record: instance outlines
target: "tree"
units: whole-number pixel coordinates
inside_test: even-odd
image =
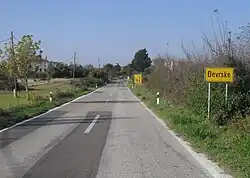
[[[6,61],[4,60],[0,62],[0,90],[11,90],[13,89],[15,85],[14,80],[14,78],[9,76],[10,75],[6,72],[5,68],[6,64]]]
[[[114,66],[110,63],[109,63],[105,65],[104,66],[104,71],[108,74],[108,78],[110,78],[114,76],[115,76],[115,70]]]
[[[109,72],[113,70],[114,68],[115,67],[111,64],[109,63],[105,65],[104,66],[104,70],[107,72]]]
[[[88,70],[90,73],[94,68],[94,66],[90,64],[86,65],[83,67]]]
[[[52,77],[54,78],[58,78],[56,77],[60,78],[65,77],[69,78],[67,77],[72,77],[72,71],[68,65],[61,62],[55,62],[54,64],[53,62],[53,67],[51,68],[52,72]]]
[[[38,57],[37,52],[40,48],[41,41],[35,42],[37,41],[33,41],[32,37],[34,37],[30,35],[24,35],[21,40],[22,41],[19,41],[16,47],[16,56],[15,61],[17,69],[16,73],[17,77],[21,80],[22,84],[24,85],[27,92],[28,92],[28,74],[33,60],[40,60],[39,55]]]
[[[138,72],[144,72],[145,69],[151,66],[152,61],[151,61],[150,57],[149,57],[146,49],[144,49],[146,48],[142,49],[136,52],[133,60],[132,61],[132,68]]]
[[[4,49],[2,50],[1,48],[0,53],[0,57],[2,60],[0,65],[1,69],[1,71],[5,74],[9,76],[16,77],[17,77],[16,74],[16,68],[14,64],[14,55],[13,55],[15,51],[15,48],[12,48],[11,43],[5,43]]]
[[[132,64],[127,64],[129,65],[123,66],[123,70],[122,70],[125,75],[130,76],[132,75]]]
[[[89,69],[85,68],[81,65],[77,64],[76,66],[75,64],[75,76],[76,78],[85,77],[87,76],[89,71],[87,70]],[[73,72],[73,64],[70,64],[69,67],[72,72]]]
[[[6,61],[4,60],[5,61],[1,61],[0,64],[0,73],[2,74],[6,74],[5,65],[6,67]]]
[[[14,50],[10,45],[6,44],[4,50],[3,55],[4,53],[5,59],[4,68],[5,72],[14,76],[21,80],[21,82],[25,87],[25,88],[28,93],[28,76],[30,72],[31,66],[32,61],[41,59],[40,58],[38,54],[37,56],[37,53],[40,48],[41,41],[37,41],[37,42],[32,39],[34,37],[31,35],[24,35],[18,43],[14,46]]]
[[[49,83],[51,79],[53,76],[54,71],[55,73],[55,69],[52,62],[49,62],[48,65],[46,73],[47,80]]]
[[[115,63],[117,64],[113,67],[115,68],[115,72],[118,73],[121,71],[121,67],[119,63]]]

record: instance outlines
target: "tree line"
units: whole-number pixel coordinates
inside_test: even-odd
[[[87,65],[75,64],[72,63],[68,64],[61,62],[56,62],[50,61],[42,56],[43,52],[41,46],[42,42],[40,40],[36,41],[32,35],[23,35],[20,40],[16,40],[16,44],[14,41],[15,37],[10,38],[4,45],[4,46],[0,51],[0,59],[1,57],[0,66],[0,89],[18,89],[20,85],[24,86],[25,90],[28,91],[28,79],[41,80],[46,80],[50,81],[51,78],[80,78],[89,76],[93,76],[101,78],[106,82],[116,76],[130,76],[134,73],[144,72],[150,67],[152,62],[145,48],[140,50],[136,52],[134,57],[128,65],[122,66],[118,63],[114,64],[109,63],[104,65],[102,68],[95,68],[92,64]],[[40,67],[44,65],[43,69]]]
[[[43,58],[43,52],[41,48],[42,41],[35,41],[32,35],[23,35],[20,40],[15,40],[17,41],[15,44],[13,39],[17,39],[12,36],[4,45],[4,46],[0,51],[0,90],[6,90],[19,89],[21,85],[24,86],[25,90],[28,91],[28,79],[39,80],[48,80],[48,82],[53,78],[81,78],[91,76],[103,79],[106,82],[111,79],[115,76],[125,75],[128,73],[123,70],[119,63],[113,64],[109,63],[105,65],[101,68],[96,68],[90,64],[86,65],[76,64],[71,63],[67,64],[63,62],[57,62],[51,61],[46,58]]]

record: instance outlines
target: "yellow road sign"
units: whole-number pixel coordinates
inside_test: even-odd
[[[142,84],[142,74],[135,74],[134,77],[134,83],[141,84]]]
[[[233,82],[234,78],[234,68],[206,68],[205,78],[207,82],[216,82],[220,83],[225,82]]]

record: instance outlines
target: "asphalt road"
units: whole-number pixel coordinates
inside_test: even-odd
[[[205,169],[200,165],[196,161],[144,107],[128,89],[125,85],[124,81],[120,80],[113,84],[109,84],[98,91],[42,116],[0,133],[0,178],[106,178],[200,178],[211,177]]]

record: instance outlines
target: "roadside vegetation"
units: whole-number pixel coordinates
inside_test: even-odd
[[[42,41],[34,41],[34,40],[32,35],[23,35],[19,41],[12,35],[10,39],[6,40],[4,46],[0,51],[0,129],[3,129],[42,113],[46,112],[50,109],[63,104],[88,93],[108,83],[113,77],[118,76],[125,75],[124,71],[122,71],[122,67],[117,63],[115,65],[108,63],[102,68],[96,68],[90,64],[84,66],[80,64],[80,60],[76,58],[76,55],[70,59],[64,62],[56,62],[50,61],[47,57],[43,57],[43,50],[41,50]],[[53,99],[51,103],[49,99],[51,91]],[[68,64],[66,62],[70,60],[76,62]],[[17,92],[13,92],[14,89]]]
[[[29,87],[29,92],[30,98],[42,96],[40,97],[46,97],[48,101],[49,99],[49,93],[51,92],[55,94],[57,91],[58,90],[60,89],[61,92],[65,92],[71,89],[72,87],[70,84],[70,80],[67,81],[56,81],[52,83],[46,84],[48,83]],[[29,101],[26,97],[26,92],[24,91],[19,91],[18,93],[18,97],[14,98],[13,96],[13,92],[11,91],[0,91],[0,108],[2,108],[3,109],[12,107],[23,104],[28,104],[29,102]]]
[[[234,35],[223,22],[219,13],[215,10],[215,19],[218,25],[218,30],[214,30],[214,37],[210,38],[203,34],[203,42],[204,49],[198,52],[195,46],[193,51],[187,50],[184,45],[182,48],[186,55],[185,59],[172,56],[159,57],[153,60],[153,66],[141,68],[136,68],[136,61],[145,61],[141,64],[150,63],[147,54],[144,50],[144,55],[138,55],[141,50],[136,53],[134,58],[130,65],[132,69],[132,73],[143,73],[144,81],[142,85],[135,85],[131,87],[133,83],[129,83],[129,86],[135,94],[166,122],[168,126],[180,135],[183,139],[188,140],[196,151],[205,153],[211,159],[216,162],[228,172],[235,177],[250,177],[250,112],[250,100],[249,96],[250,86],[250,65],[249,61],[250,53],[250,25],[242,26],[234,37]],[[234,82],[228,84],[228,103],[225,102],[225,83],[211,83],[211,116],[209,120],[207,117],[207,102],[208,84],[204,79],[204,69],[207,67],[233,67],[235,70],[235,78]],[[156,93],[160,91],[160,104],[156,106]]]

